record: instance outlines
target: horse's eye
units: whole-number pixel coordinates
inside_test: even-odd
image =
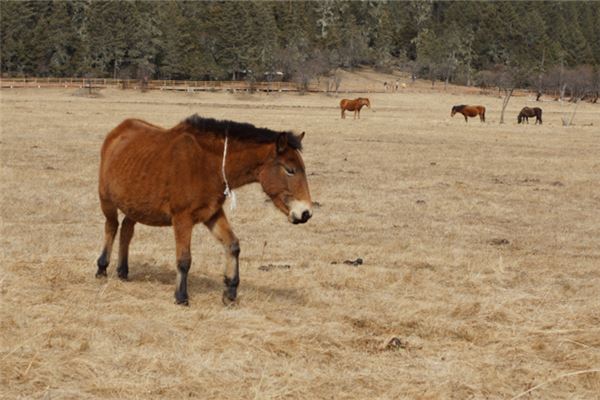
[[[295,170],[294,168],[286,167],[288,166],[283,166],[285,172],[288,176],[292,176],[295,174]]]

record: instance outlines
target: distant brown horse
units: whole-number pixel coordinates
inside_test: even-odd
[[[465,122],[468,122],[468,117],[474,117],[479,115],[481,122],[485,122],[485,112],[486,110],[484,106],[476,105],[477,106],[465,105],[458,105],[452,107],[451,116],[453,117],[457,112],[462,114],[465,118]]]
[[[528,118],[536,116],[536,123],[542,124],[542,109],[538,107],[531,108],[527,107],[524,107],[520,112],[518,115],[518,123],[527,122],[528,125]]]
[[[248,124],[203,118],[195,114],[169,130],[135,119],[127,119],[109,133],[102,145],[99,182],[100,206],[106,218],[104,248],[97,262],[97,277],[106,276],[113,242],[119,226],[117,209],[125,215],[121,225],[117,270],[119,278],[128,279],[128,250],[136,222],[153,226],[173,226],[176,244],[177,277],[175,295],[176,303],[188,305],[187,277],[191,264],[190,242],[194,225],[202,222],[224,246],[226,253],[224,303],[235,301],[239,282],[239,242],[231,228],[223,210],[226,188],[234,189],[252,182],[259,182],[276,207],[288,216],[289,221],[295,224],[307,222],[312,217],[312,204],[301,154],[303,136],[261,128]]]
[[[360,97],[353,100],[346,99],[342,99],[340,102],[341,114],[341,118],[344,119],[345,117],[345,111],[354,111],[354,119],[359,118],[360,120],[360,111],[363,106],[368,106],[366,107],[371,108],[369,98],[362,98]]]

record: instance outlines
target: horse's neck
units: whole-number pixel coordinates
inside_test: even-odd
[[[234,189],[244,185],[258,181],[258,177],[261,168],[268,158],[272,150],[270,144],[260,144],[239,142],[235,140],[228,140],[227,153],[225,161],[225,174],[230,188]]]

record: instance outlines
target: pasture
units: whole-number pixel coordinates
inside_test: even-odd
[[[360,120],[340,119],[339,100],[366,95],[174,93],[105,90],[96,98],[77,96],[75,90],[1,90],[1,230],[0,391],[3,398],[50,399],[106,398],[149,399],[191,398],[214,399],[510,399],[531,390],[523,399],[593,399],[600,394],[600,107],[581,103],[572,127],[561,127],[560,116],[570,106],[552,102],[535,103],[526,97],[511,98],[504,125],[497,124],[502,101],[499,97],[421,90],[369,95],[373,111],[363,108]],[[240,121],[279,130],[306,131],[303,155],[315,208],[313,217],[306,225],[293,225],[267,200],[257,184],[237,190],[238,209],[226,211],[241,245],[239,305],[225,308],[221,302],[224,255],[222,248],[202,225],[194,228],[188,307],[174,305],[175,259],[173,229],[138,225],[131,245],[129,283],[117,279],[114,253],[107,279],[95,279],[96,261],[102,246],[104,218],[98,205],[97,180],[100,147],[106,133],[127,117],[137,117],[168,128],[192,114]],[[453,104],[485,104],[486,123],[449,114]],[[517,125],[517,113],[526,105],[544,108],[544,125]],[[362,257],[362,265],[345,264]]]

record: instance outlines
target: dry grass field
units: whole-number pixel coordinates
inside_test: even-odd
[[[518,109],[534,103],[527,97],[513,97],[507,111],[507,124],[498,125],[501,98],[457,91],[435,92],[417,88],[371,95],[374,112],[364,108],[361,120],[340,119],[337,105],[342,96],[284,94],[172,93],[106,90],[93,99],[65,90],[3,90],[1,95],[1,225],[0,397],[8,399],[546,399],[599,399],[600,385],[600,105],[580,104],[572,127],[562,127],[559,117],[572,106],[544,101],[544,126],[515,124]],[[304,154],[313,200],[319,203],[309,224],[294,226],[268,202],[257,184],[237,190],[238,208],[227,212],[241,243],[241,280],[239,305],[225,308],[221,302],[224,257],[221,247],[202,225],[194,229],[189,308],[174,305],[175,257],[172,229],[137,226],[130,254],[130,282],[116,279],[114,253],[108,279],[95,279],[95,262],[102,247],[104,219],[97,201],[97,171],[100,147],[105,134],[126,117],[138,117],[169,128],[195,112],[205,116],[248,122],[274,129],[306,130]],[[487,123],[449,116],[452,104],[477,103],[487,106]],[[362,257],[362,266],[343,263]]]

